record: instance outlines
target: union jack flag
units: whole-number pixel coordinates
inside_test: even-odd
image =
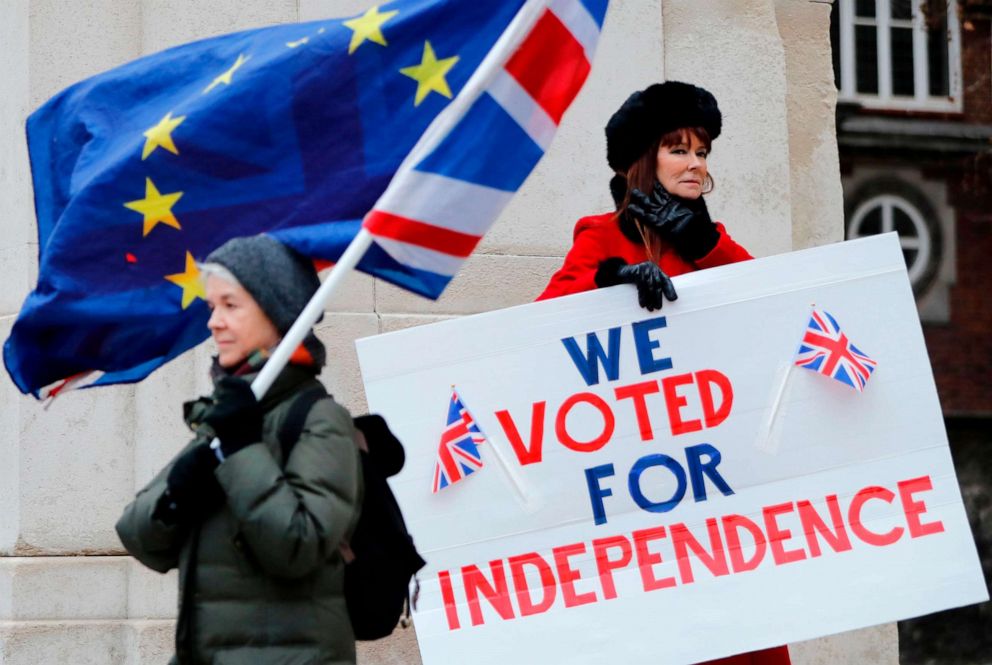
[[[403,268],[403,276],[393,275],[396,284],[436,299],[547,150],[564,115],[588,76],[609,0],[525,0],[516,17],[454,102],[438,117],[438,121],[456,119],[446,133],[427,131],[362,224],[379,247]]]
[[[855,389],[859,392],[863,391],[870,376],[878,363],[855,347],[843,332],[835,319],[827,311],[814,309],[806,329],[795,364],[835,379]]]
[[[485,437],[456,392],[453,389],[448,412],[446,427],[441,436],[433,479],[432,493],[436,492],[463,479],[484,466],[477,446],[485,442]]]

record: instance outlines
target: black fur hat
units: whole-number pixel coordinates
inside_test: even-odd
[[[713,141],[721,133],[722,117],[714,96],[703,88],[678,81],[667,81],[633,93],[610,119],[606,126],[608,164],[614,171],[625,172],[663,135],[677,129],[689,127],[703,127]]]

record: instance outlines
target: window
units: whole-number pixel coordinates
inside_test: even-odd
[[[928,289],[937,274],[942,252],[942,236],[932,208],[923,195],[908,184],[892,180],[879,180],[862,190],[862,196],[857,197],[853,209],[848,216],[847,235],[849,239],[894,231],[898,233],[910,280],[915,293],[920,294]]]
[[[946,111],[961,111],[959,28],[956,0],[835,0],[831,25],[835,74],[840,100],[856,102],[870,108]]]

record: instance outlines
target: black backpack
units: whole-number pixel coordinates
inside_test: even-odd
[[[410,607],[409,587],[411,579],[426,563],[418,553],[408,532],[399,507],[386,479],[402,470],[405,456],[402,446],[391,432],[381,416],[370,415],[355,418],[355,425],[365,436],[369,450],[360,453],[364,485],[364,495],[359,519],[349,544],[356,558],[345,565],[344,594],[356,640],[375,640],[390,635],[402,616],[404,628],[409,625]],[[315,403],[328,397],[326,390],[320,386],[303,392],[295,399],[279,432],[284,464],[301,433],[307,416]]]

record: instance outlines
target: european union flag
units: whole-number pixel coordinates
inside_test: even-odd
[[[4,362],[17,387],[36,396],[74,376],[87,377],[89,385],[135,381],[206,338],[208,313],[195,262],[231,237],[269,232],[311,257],[337,260],[401,163],[434,118],[460,90],[521,7],[524,0],[397,0],[350,19],[278,26],[212,38],[148,56],[69,87],[30,116],[27,129],[39,232],[40,276],[4,346]],[[412,290],[434,296],[382,249],[374,245],[358,267]],[[597,8],[599,24],[606,2],[580,0]]]

